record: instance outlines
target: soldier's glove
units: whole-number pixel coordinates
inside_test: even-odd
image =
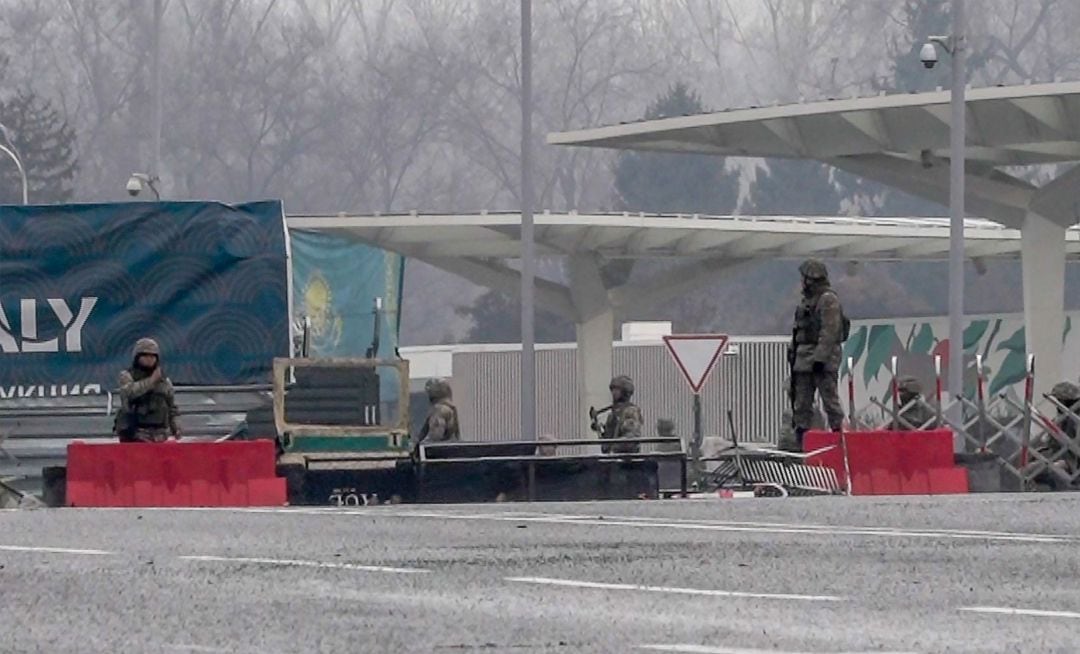
[[[825,370],[825,363],[820,361],[814,361],[812,368],[813,373],[823,373]]]

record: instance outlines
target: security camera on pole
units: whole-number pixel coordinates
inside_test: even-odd
[[[156,200],[160,200],[160,195],[157,188],[157,184],[160,180],[157,176],[145,173],[132,173],[126,185],[126,190],[130,196],[135,197],[139,195],[145,188],[149,188],[154,195]]]
[[[920,58],[924,66],[930,70],[938,61],[937,47],[941,47],[952,56],[952,72],[950,135],[950,238],[949,271],[949,325],[948,390],[954,413],[950,417],[954,424],[961,424],[961,416],[964,372],[963,353],[964,310],[963,305],[964,282],[965,148],[965,120],[966,50],[964,32],[964,0],[952,0],[953,32],[952,36],[933,36],[921,49]],[[954,447],[959,450],[963,447],[963,437],[954,433]]]

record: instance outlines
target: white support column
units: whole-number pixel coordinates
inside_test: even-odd
[[[577,312],[576,329],[577,346],[576,363],[578,385],[578,405],[580,433],[573,436],[584,438],[590,436],[588,412],[590,406],[598,409],[610,404],[610,394],[608,387],[612,374],[615,312],[600,274],[599,260],[591,256],[575,256],[568,259],[568,267],[571,296]]]
[[[1027,354],[1034,354],[1036,360],[1035,397],[1039,398],[1055,384],[1063,379],[1062,364],[1064,321],[1064,283],[1066,256],[1065,240],[1066,228],[1033,213],[1028,213],[1022,229],[1022,264],[1025,331]]]
[[[594,315],[587,320],[576,325],[577,345],[576,358],[577,376],[579,384],[579,409],[581,432],[573,436],[579,438],[590,438],[588,411],[590,406],[599,409],[612,403],[608,386],[612,376],[613,356],[614,311],[610,308],[604,311]]]

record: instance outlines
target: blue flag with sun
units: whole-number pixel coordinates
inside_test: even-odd
[[[379,348],[376,357],[393,359],[398,342],[404,259],[400,256],[341,236],[305,230],[292,230],[290,234],[293,275],[293,304],[294,324],[301,325],[306,317],[310,325],[309,355],[315,357],[363,357],[373,342],[375,319],[374,310],[376,298],[381,299]]]

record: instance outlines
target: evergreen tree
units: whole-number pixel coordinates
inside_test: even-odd
[[[725,171],[723,158],[714,156],[625,151],[619,154],[615,168],[615,205],[619,210],[659,213],[690,213],[727,214],[735,209],[738,196],[738,174]],[[508,294],[491,290],[480,296],[472,307],[459,309],[458,314],[472,319],[474,325],[466,337],[469,342],[518,342],[520,338],[520,303]],[[701,113],[704,109],[699,96],[689,85],[680,82],[675,84],[646,108],[644,118],[649,120]],[[536,311],[536,341],[541,342],[573,341],[576,337],[572,323],[552,314]],[[615,260],[603,266],[600,272],[607,286],[615,286],[627,283],[634,265],[631,260]],[[644,266],[642,272],[646,275],[659,269],[655,266]]]
[[[750,213],[763,215],[824,215],[835,216],[841,212],[841,196],[830,178],[830,167],[816,162],[773,159],[768,161],[766,170],[758,172],[755,182],[751,186],[749,197]]]
[[[36,204],[66,202],[73,196],[77,161],[75,132],[66,119],[48,100],[27,89],[21,89],[9,98],[0,100],[0,121],[7,129],[0,136],[0,143],[8,147],[14,146],[24,166],[28,180],[29,201]],[[22,182],[15,163],[5,154],[0,153],[0,203],[22,204]],[[7,77],[1,73],[7,68],[7,59],[0,61],[0,79]]]
[[[662,213],[686,213],[729,214],[736,208],[738,196],[738,174],[725,171],[724,159],[716,156],[632,151],[622,151],[618,156],[615,171],[616,204],[620,210]],[[644,118],[650,120],[703,113],[704,109],[699,96],[689,85],[679,81],[647,107]]]
[[[501,291],[489,290],[479,297],[471,307],[463,307],[456,310],[458,315],[470,318],[474,323],[465,338],[466,342],[475,343],[519,343],[521,336],[521,305],[517,298]],[[545,343],[562,342],[572,342],[576,339],[573,324],[559,316],[538,309],[535,313],[535,337],[537,342]]]

